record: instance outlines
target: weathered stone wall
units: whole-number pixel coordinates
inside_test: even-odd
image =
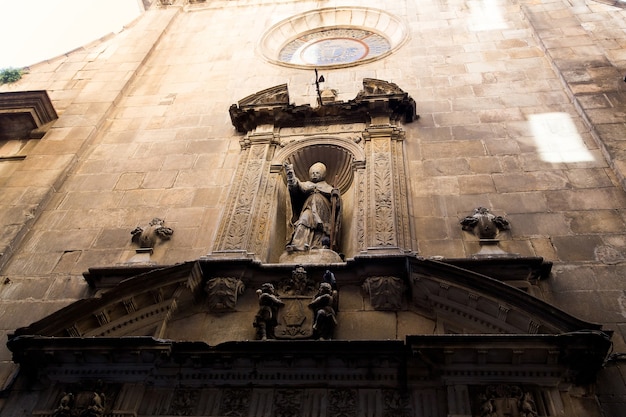
[[[626,306],[622,279],[626,249],[623,174],[624,90],[620,80],[626,63],[625,11],[592,1],[494,2],[460,1],[366,1],[357,6],[382,8],[404,19],[411,29],[408,43],[381,61],[344,69],[323,71],[326,87],[338,89],[340,101],[354,98],[366,77],[394,82],[416,100],[420,120],[404,126],[415,247],[422,256],[467,257],[480,249],[475,237],[462,231],[458,222],[479,205],[507,218],[513,226],[500,245],[507,251],[554,261],[553,276],[541,284],[546,300],[583,319],[604,323],[615,331],[615,352],[625,352]],[[277,66],[264,61],[255,48],[265,29],[280,20],[308,9],[354,4],[348,1],[316,2],[303,1],[257,2],[253,1],[209,2],[189,8],[154,8],[120,35],[36,66],[18,83],[0,87],[0,91],[47,89],[60,117],[49,133],[34,146],[1,188],[0,332],[3,336],[91,293],[81,275],[90,267],[127,262],[134,254],[130,231],[158,216],[174,229],[172,239],[157,246],[151,259],[164,265],[197,258],[210,252],[240,152],[239,138],[228,118],[228,107],[251,93],[288,82],[291,102],[315,104],[314,72]],[[0,349],[0,380],[7,381],[14,370],[8,350]],[[622,379],[619,369],[610,366],[606,378]],[[614,402],[619,403],[619,391],[603,393]]]

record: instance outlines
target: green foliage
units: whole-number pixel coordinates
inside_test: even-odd
[[[5,68],[0,70],[0,84],[10,83],[18,81],[22,76],[24,72],[22,69],[12,68]]]

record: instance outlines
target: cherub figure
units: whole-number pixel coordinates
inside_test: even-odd
[[[533,400],[532,396],[529,392],[525,392],[519,401],[519,410],[521,413],[520,415],[524,417],[537,417],[537,413],[534,400]]]
[[[333,335],[336,324],[337,326],[336,314],[337,300],[338,296],[337,291],[332,288],[331,284],[325,282],[321,282],[318,292],[311,303],[308,306],[314,310],[314,319],[313,330],[318,336],[320,340],[330,340]]]
[[[253,325],[257,330],[257,337],[261,340],[274,339],[274,329],[277,324],[277,317],[278,309],[284,304],[276,294],[274,287],[271,283],[265,283],[256,292],[259,299],[259,309],[255,317]]]
[[[493,417],[495,414],[495,405],[493,399],[484,394],[480,394],[479,397],[480,404],[479,407],[480,417]]]
[[[104,414],[105,406],[105,402],[106,398],[104,393],[100,393],[94,392],[92,398],[88,407],[81,413],[81,417],[102,417]]]

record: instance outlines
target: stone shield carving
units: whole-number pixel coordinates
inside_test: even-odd
[[[313,310],[307,306],[311,300],[311,296],[282,296],[281,300],[285,303],[284,307],[279,310],[278,317],[278,323],[275,329],[275,337],[278,339],[299,339],[310,338],[313,334]]]

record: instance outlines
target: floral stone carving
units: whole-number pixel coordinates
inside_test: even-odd
[[[52,415],[54,417],[102,417],[105,413],[106,397],[104,393],[94,392],[90,393],[84,392],[80,393],[76,396],[72,393],[63,393],[59,405],[54,411]]]
[[[478,417],[502,417],[506,416],[527,417],[537,417],[538,415],[536,404],[532,394],[521,387],[517,385],[511,385],[502,384],[488,386],[476,394],[474,402],[474,411],[473,416]]]
[[[501,216],[496,216],[490,213],[489,209],[482,207],[477,207],[471,216],[467,216],[460,222],[462,226],[463,230],[470,231],[472,232],[481,239],[496,239],[500,230],[510,230],[509,222]]]

